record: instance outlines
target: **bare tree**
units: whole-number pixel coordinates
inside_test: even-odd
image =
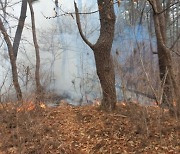
[[[77,6],[75,2],[74,3],[76,14],[76,20],[79,32],[84,42],[93,50],[95,58],[97,73],[97,74],[99,78],[102,90],[103,96],[101,107],[104,110],[111,111],[115,109],[117,100],[115,86],[115,74],[112,57],[111,54],[112,43],[114,38],[115,20],[115,15],[114,10],[113,1],[109,0],[97,0],[99,11],[100,23],[101,27],[100,28],[100,35],[96,43],[91,45],[91,41],[90,43],[85,36],[82,31],[79,13]]]
[[[12,74],[13,82],[16,92],[17,97],[19,101],[22,101],[22,94],[20,86],[18,80],[18,76],[16,63],[16,59],[19,45],[22,33],[23,28],[24,26],[24,22],[26,17],[26,13],[27,1],[25,0],[22,3],[20,19],[19,18],[19,23],[17,29],[14,40],[13,45],[12,44],[9,36],[3,24],[3,22],[0,18],[0,29],[3,35],[7,45],[8,49],[9,56],[12,69]],[[5,1],[4,6],[1,0],[1,5],[3,9],[3,14],[5,15],[7,14],[6,9],[5,9],[7,5],[7,1]]]
[[[3,22],[0,18],[0,29],[3,35],[7,45],[8,49],[9,56],[12,69],[12,73],[13,83],[15,88],[18,101],[22,101],[22,94],[18,79],[18,75],[16,63],[17,55],[20,42],[25,21],[27,8],[27,0],[23,0],[21,6],[21,12],[16,31],[15,37],[13,43],[14,44],[12,44],[9,36],[3,24]],[[7,1],[5,1],[4,6],[1,0],[0,4],[1,3],[2,8],[5,8],[2,10],[4,15],[6,15],[7,14],[6,9],[5,9],[7,5]]]
[[[157,41],[157,47],[159,63],[160,77],[161,81],[163,81],[166,74],[167,72],[167,77],[164,85],[163,98],[163,104],[168,105],[170,110],[173,111],[173,102],[174,100],[177,104],[177,112],[179,112],[180,114],[180,103],[179,88],[177,82],[175,78],[175,74],[173,68],[172,58],[171,56],[172,50],[167,45],[166,27],[165,10],[169,9],[168,8],[164,10],[163,7],[163,6],[160,0],[149,0],[149,2],[151,5],[153,9],[153,14],[154,24]]]
[[[35,1],[33,0],[28,0],[29,8],[30,8],[31,16],[32,29],[33,41],[35,49],[36,57],[36,66],[35,73],[36,89],[36,95],[38,102],[41,98],[42,92],[42,87],[40,81],[40,54],[39,47],[36,34],[35,20],[33,7],[32,4]]]
[[[0,30],[3,35],[7,45],[8,49],[9,56],[11,65],[12,71],[13,84],[15,88],[18,101],[22,101],[22,94],[18,79],[17,67],[16,63],[16,59],[14,55],[13,45],[12,45],[9,35],[8,35],[6,30],[0,17]]]

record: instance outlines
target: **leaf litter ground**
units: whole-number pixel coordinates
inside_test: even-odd
[[[169,115],[168,111],[163,111],[159,108],[155,106],[143,106],[133,103],[118,103],[116,111],[112,113],[104,112],[98,109],[98,106],[81,106],[77,107],[69,105],[61,105],[55,108],[49,107],[44,108],[36,107],[29,111],[25,110],[19,110],[11,105],[7,105],[6,107],[1,107],[0,112],[0,154],[22,153],[23,154],[92,154],[131,154],[135,153],[154,154],[159,153],[176,154],[180,153],[180,125],[177,119]]]

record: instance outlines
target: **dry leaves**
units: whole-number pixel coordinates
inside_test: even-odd
[[[51,108],[43,107],[37,110],[31,110],[27,112],[18,112],[14,114],[9,111],[9,115],[3,114],[0,112],[4,120],[0,120],[1,125],[0,128],[0,136],[2,140],[0,143],[0,151],[7,153],[16,153],[16,151],[22,150],[22,153],[59,153],[78,154],[101,153],[106,154],[125,153],[179,153],[180,151],[179,147],[180,141],[179,137],[180,133],[180,127],[178,121],[174,118],[169,116],[167,112],[160,112],[160,109],[156,107],[144,107],[137,104],[118,104],[117,110],[113,113],[108,113],[98,110],[98,106],[89,106],[77,107],[66,104],[55,108]]]

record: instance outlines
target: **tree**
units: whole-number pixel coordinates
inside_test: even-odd
[[[17,27],[15,36],[13,44],[13,50],[15,58],[16,60],[17,58],[18,50],[22,34],[23,30],[26,17],[27,7],[27,0],[23,0],[22,3],[21,8],[21,12],[20,17],[18,23],[18,27]]]
[[[39,47],[36,35],[36,31],[35,22],[34,12],[33,8],[32,3],[36,1],[37,0],[28,0],[29,8],[30,8],[31,16],[32,29],[33,41],[35,49],[36,57],[36,66],[35,73],[36,89],[36,95],[38,102],[41,98],[42,92],[42,87],[40,81],[40,54]]]
[[[109,0],[97,0],[99,10],[100,24],[100,34],[98,39],[96,43],[95,44],[91,44],[87,38],[85,36],[82,31],[79,13],[77,6],[75,2],[74,3],[76,14],[76,20],[79,32],[83,40],[93,51],[95,59],[97,74],[99,78],[102,90],[103,96],[103,98],[101,104],[101,109],[108,111],[111,111],[115,109],[117,100],[115,86],[115,72],[111,55],[111,50],[114,37],[115,21],[115,15],[114,10],[113,1]]]
[[[1,19],[0,17],[0,29],[3,35],[7,45],[8,49],[9,56],[11,65],[12,71],[13,84],[15,88],[18,101],[22,101],[22,94],[18,79],[18,75],[17,71],[16,60],[14,55],[13,48],[11,41],[9,37]]]
[[[12,45],[11,40],[3,24],[3,22],[0,17],[0,30],[2,33],[6,42],[8,49],[9,56],[11,65],[12,71],[13,84],[15,88],[18,101],[22,102],[22,94],[18,79],[18,75],[16,62],[18,50],[22,34],[23,28],[24,28],[24,24],[26,16],[27,6],[27,0],[23,0],[22,3],[21,8],[21,12],[18,25],[17,28],[15,36],[13,43]],[[7,14],[6,10],[4,8],[3,13],[6,14]],[[6,3],[4,7],[6,8]],[[2,1],[1,4],[2,5],[3,5]],[[3,9],[3,6],[2,7]]]
[[[168,105],[170,110],[173,111],[173,104],[174,100],[176,102],[176,106],[177,112],[179,112],[180,114],[180,103],[179,88],[177,82],[175,78],[175,74],[173,68],[172,58],[171,55],[172,51],[171,48],[169,48],[167,44],[166,28],[167,22],[166,24],[165,12],[167,11],[163,10],[163,6],[160,0],[149,0],[149,2],[151,5],[153,9],[153,14],[154,24],[157,42],[157,47],[159,63],[160,78],[162,83],[164,82],[163,93],[163,97],[162,97],[164,106],[165,105]]]

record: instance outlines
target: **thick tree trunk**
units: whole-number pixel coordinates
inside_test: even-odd
[[[115,21],[115,17],[113,3],[112,1],[106,0],[104,1],[98,0],[98,4],[100,21],[101,26],[99,39],[98,40],[93,49],[95,57],[97,73],[98,76],[101,84],[103,95],[103,99],[101,105],[102,109],[111,111],[115,109],[116,102],[117,100],[116,96],[115,83],[115,72],[113,64],[113,60],[111,56],[111,53],[112,45],[114,37]]]
[[[111,56],[111,50],[114,37],[115,21],[115,15],[114,10],[113,1],[109,0],[97,0],[98,4],[100,21],[100,35],[97,41],[94,45],[90,43],[84,35],[81,28],[80,19],[78,12],[78,9],[75,2],[76,20],[80,34],[85,43],[94,51],[95,60],[96,64],[97,74],[99,78],[102,89],[103,97],[101,104],[101,107],[103,110],[110,111],[114,110],[116,106],[117,96],[116,97],[115,82],[115,72],[113,64],[113,60]]]
[[[96,64],[97,74],[99,78],[102,90],[103,98],[101,104],[101,108],[104,110],[111,111],[115,109],[117,99],[116,101],[116,97],[115,82],[115,73],[113,64],[110,52],[111,50],[111,48],[108,49],[107,46],[107,44],[103,44],[99,46],[98,46],[94,49],[94,53],[95,59]]]
[[[40,55],[39,46],[37,41],[36,32],[35,22],[34,11],[33,9],[31,0],[28,1],[28,2],[31,14],[32,30],[33,40],[35,49],[36,57],[36,66],[35,73],[36,89],[36,93],[37,101],[40,101],[42,98],[42,87],[40,81]]]

